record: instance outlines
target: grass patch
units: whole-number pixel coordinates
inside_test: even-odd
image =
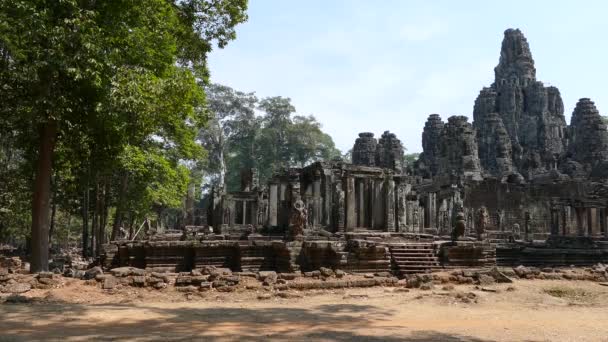
[[[543,289],[543,292],[553,297],[565,299],[570,301],[579,302],[587,302],[594,299],[598,295],[596,294],[579,288],[575,288],[566,286],[556,286]]]

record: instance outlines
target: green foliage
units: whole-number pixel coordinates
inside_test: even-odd
[[[209,118],[205,110],[205,94],[198,82],[206,82],[207,72],[206,57],[215,45],[223,47],[236,37],[234,26],[246,20],[247,0],[118,0],[88,1],[0,0],[0,85],[0,212],[0,238],[7,235],[15,236],[15,229],[26,235],[25,229],[31,220],[32,182],[41,139],[37,132],[50,122],[57,122],[57,142],[53,149],[52,202],[59,210],[58,219],[78,215],[90,204],[96,208],[90,212],[104,222],[114,206],[129,214],[131,221],[162,208],[180,208],[193,170],[204,161],[206,153],[196,140],[198,132],[204,128]],[[98,189],[90,203],[83,201],[83,191]],[[106,208],[98,208],[100,200]]]
[[[202,131],[199,135],[210,155],[209,164],[204,167],[211,184],[219,184],[226,183],[230,190],[238,190],[240,186],[240,170],[254,167],[258,169],[261,182],[265,181],[281,168],[292,167],[302,167],[313,161],[330,159],[340,155],[330,136],[323,132],[320,124],[312,115],[306,116],[294,115],[296,111],[289,98],[281,97],[271,97],[258,100],[253,93],[242,93],[224,85],[211,84],[206,89],[210,119],[210,128]],[[256,115],[256,109],[263,113]]]
[[[404,165],[408,165],[413,166],[414,163],[418,160],[420,153],[405,153],[404,156]]]

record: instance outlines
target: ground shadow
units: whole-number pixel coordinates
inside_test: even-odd
[[[22,341],[59,339],[66,340],[90,340],[175,341],[302,341],[385,341],[389,342],[404,341],[466,341],[483,342],[488,341],[466,336],[451,335],[432,331],[408,331],[406,327],[396,326],[373,327],[372,322],[386,319],[392,315],[391,311],[372,305],[342,304],[323,305],[310,309],[281,307],[281,303],[273,303],[271,307],[255,308],[234,308],[218,303],[218,307],[208,308],[198,308],[190,306],[167,308],[136,304],[88,305],[61,303],[46,304],[9,304],[0,305],[0,341]],[[104,319],[98,319],[99,315],[105,315]],[[119,321],[114,317],[125,317]]]

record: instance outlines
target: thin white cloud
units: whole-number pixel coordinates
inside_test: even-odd
[[[427,41],[447,31],[448,28],[446,23],[441,21],[437,19],[430,19],[415,23],[408,23],[401,26],[398,32],[400,38],[406,41],[419,42],[423,41]]]

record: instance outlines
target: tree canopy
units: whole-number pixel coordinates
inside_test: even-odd
[[[4,226],[31,223],[31,268],[33,272],[48,269],[49,212],[55,212],[57,204],[67,213],[82,213],[85,252],[87,243],[88,217],[92,217],[91,229],[93,240],[97,246],[105,240],[110,206],[115,208],[114,231],[126,212],[130,222],[141,219],[154,207],[179,206],[189,180],[189,170],[186,165],[202,160],[205,154],[195,140],[198,132],[207,124],[204,93],[199,83],[206,83],[208,76],[206,57],[214,46],[223,47],[237,36],[233,27],[246,20],[247,0],[107,0],[103,1],[75,0],[48,1],[42,0],[0,0],[0,104],[1,174],[11,186],[9,194],[17,191],[31,196],[31,203],[18,196],[0,197],[0,235]],[[29,207],[32,214],[21,217],[14,213]],[[16,169],[22,170],[23,177],[15,176]]]
[[[270,178],[273,173],[284,167],[302,167],[311,162],[341,156],[331,137],[322,131],[321,125],[313,115],[296,115],[296,109],[289,98],[279,96],[259,99],[252,93],[244,93],[223,85],[211,84],[206,89],[211,128],[202,130],[199,134],[206,148],[210,153],[209,163],[206,167],[206,173],[211,179],[212,184],[224,184],[231,190],[238,190],[240,183],[240,170],[248,168],[257,168],[262,182]]]

